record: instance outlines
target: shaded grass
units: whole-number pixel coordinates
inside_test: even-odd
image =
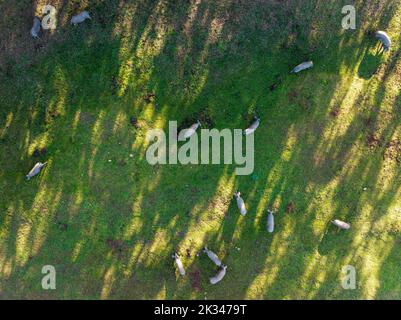
[[[149,298],[300,299],[315,298],[319,299],[400,298],[398,261],[400,176],[398,159],[387,157],[388,143],[399,139],[400,109],[399,39],[397,33],[401,9],[396,1],[356,1],[359,25],[356,31],[342,31],[341,1],[317,1],[173,1],[107,1],[53,2],[59,9],[59,27],[55,33],[44,34],[36,49],[29,37],[29,19],[38,7],[28,8],[27,1],[18,2],[18,9],[24,8],[24,21],[11,11],[3,23],[15,21],[19,27],[2,37],[9,43],[1,64],[0,153],[0,294],[2,298]],[[234,166],[150,166],[145,159],[147,129],[158,127],[167,129],[169,119],[183,124],[205,112],[216,128],[244,128],[256,112],[263,121],[255,136],[255,178],[234,176]],[[217,253],[228,266],[227,276],[218,286],[210,287],[207,279],[216,272],[205,257],[196,255],[205,244]],[[386,29],[395,41],[390,55],[376,56],[368,31],[375,28]],[[182,279],[175,276],[171,256],[174,249],[181,253],[189,274],[195,270],[203,291],[195,290],[190,277]],[[37,148],[46,148],[47,167],[41,176],[27,183],[22,178],[37,159],[33,155]],[[47,264],[55,265],[57,272],[57,290],[49,292],[41,289],[41,267]],[[341,269],[349,263],[357,268],[358,289],[349,291],[341,289]],[[68,16],[84,7],[91,11],[94,20],[74,28],[68,24]],[[232,199],[233,191],[241,189],[249,211],[246,217],[240,217]],[[297,76],[287,74],[292,67],[307,59],[315,60],[315,68]],[[277,229],[272,236],[266,233],[266,208],[275,208]],[[353,228],[348,232],[338,232],[328,223],[334,217],[349,221]],[[291,212],[285,212],[289,202],[296,208]],[[139,126],[132,126],[129,119],[134,116]],[[150,92],[156,94],[153,100],[144,99]],[[184,256],[189,248],[191,257]]]

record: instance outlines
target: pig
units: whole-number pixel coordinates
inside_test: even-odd
[[[295,67],[291,72],[292,73],[299,73],[299,72],[313,67],[313,62],[311,61],[306,61],[308,62],[304,62]]]
[[[39,18],[35,17],[33,21],[33,25],[30,31],[31,36],[35,39],[39,39],[39,33],[41,29],[41,22]]]
[[[36,163],[29,173],[26,175],[26,179],[29,180],[40,173],[42,169],[46,164],[46,162],[44,163],[39,162],[37,163]]]
[[[91,19],[91,18],[88,11],[84,11],[79,14],[72,17],[71,22],[71,24],[76,25],[83,22],[87,19]]]
[[[244,135],[249,135],[255,132],[258,127],[260,123],[260,119],[256,117],[255,118],[255,119],[253,123],[251,124],[249,128],[248,128],[244,131]]]
[[[245,216],[247,212],[244,201],[241,197],[240,194],[239,190],[238,192],[235,192],[234,195],[237,201],[237,205],[240,211],[241,215]]]
[[[273,211],[269,210],[268,209],[267,224],[267,229],[269,233],[273,233],[274,231],[274,218]]]
[[[203,250],[212,261],[219,267],[223,264],[222,263],[216,254],[208,249],[207,247],[204,247],[204,250]]]
[[[210,278],[210,282],[211,284],[215,284],[221,281],[224,277],[226,273],[227,266],[223,265],[222,264],[218,272],[214,277]]]
[[[185,270],[182,262],[178,254],[175,252],[173,256],[172,256],[174,260],[176,265],[177,265],[178,270],[181,276],[185,276]]]
[[[200,121],[196,121],[198,122],[194,124],[190,127],[186,129],[184,129],[180,132],[179,136],[180,140],[185,140],[191,137],[201,125]]]
[[[347,223],[336,219],[337,220],[333,220],[332,223],[339,228],[343,230],[347,230],[350,229],[350,224]]]
[[[391,46],[391,42],[392,44],[390,37],[388,36],[386,32],[382,31],[378,31],[377,33],[376,31],[376,37],[381,43],[385,52],[389,51],[389,50]]]

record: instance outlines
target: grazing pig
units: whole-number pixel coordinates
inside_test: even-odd
[[[241,197],[240,194],[239,190],[238,192],[235,192],[234,195],[237,201],[237,205],[240,211],[241,215],[245,216],[247,212],[244,201]]]
[[[76,25],[83,22],[87,19],[92,19],[87,11],[84,11],[79,14],[72,17],[71,22],[71,24]]]
[[[273,233],[274,229],[274,216],[272,211],[270,210],[268,210],[267,223],[267,229],[269,233]]]
[[[217,274],[214,277],[210,278],[210,282],[211,284],[215,284],[221,281],[224,277],[226,273],[227,266],[223,265],[221,265],[221,267]]]
[[[203,250],[207,255],[216,265],[220,267],[222,264],[220,260],[216,254],[208,249],[207,247],[204,247],[204,250]]]
[[[350,228],[350,224],[347,223],[339,220],[333,220],[332,223],[339,228],[344,230],[348,230]]]
[[[35,165],[28,174],[27,176],[26,174],[26,179],[29,180],[33,177],[39,174],[44,166],[47,164],[39,162],[35,164]]]
[[[185,270],[182,262],[178,254],[175,252],[173,256],[172,256],[174,260],[176,265],[177,265],[178,270],[181,276],[185,276]]]
[[[188,129],[184,129],[180,132],[179,137],[180,140],[185,140],[192,136],[196,131],[201,124],[200,121],[196,121],[198,122],[194,124],[189,128]]]
[[[309,62],[304,62],[295,67],[291,72],[292,73],[299,73],[299,72],[313,67],[313,62],[311,61],[307,61]]]
[[[35,39],[39,39],[39,33],[41,29],[41,22],[39,18],[35,17],[33,21],[33,25],[30,31],[31,36]]]
[[[383,50],[386,52],[390,49],[391,45],[391,40],[389,36],[388,36],[386,32],[382,31],[378,31],[377,33],[376,31],[376,38],[378,38],[381,43],[383,47]]]
[[[244,135],[249,135],[255,132],[255,131],[258,127],[260,123],[260,119],[256,117],[255,118],[255,119],[253,123],[251,124],[249,128],[248,128],[244,131]]]

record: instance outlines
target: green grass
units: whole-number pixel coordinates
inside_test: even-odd
[[[36,42],[28,37],[32,16],[40,11],[25,0],[0,3],[2,18],[0,42],[4,45],[0,64],[0,298],[117,299],[400,299],[401,161],[400,125],[401,115],[401,71],[399,28],[401,20],[401,5],[396,1],[354,1],[358,16],[357,30],[344,31],[341,27],[341,8],[350,1],[327,0],[271,1],[103,1],[51,1],[59,10],[59,23],[56,32],[47,32]],[[147,129],[168,127],[168,121],[177,120],[179,125],[203,113],[211,118],[216,128],[245,128],[255,111],[261,118],[261,125],[255,134],[255,179],[249,176],[234,176],[235,165],[149,165],[145,158]],[[226,278],[212,287],[207,281],[216,271],[204,255],[197,256],[204,244],[216,252],[228,266]],[[386,30],[393,39],[391,52],[380,56],[371,30]],[[354,265],[357,272],[357,290],[344,290],[341,286],[341,270],[344,265]],[[55,265],[57,273],[57,290],[41,289],[42,265]],[[92,13],[93,21],[74,27],[67,23],[72,14],[85,7]],[[188,273],[183,279],[177,275],[170,255],[176,248],[181,254]],[[34,163],[45,159],[49,163],[41,175],[28,182],[23,179]],[[248,216],[240,217],[232,195],[239,188],[248,206]],[[314,60],[314,68],[297,75],[288,74],[293,67],[306,59]],[[276,230],[272,235],[266,232],[267,208],[276,209]],[[334,217],[350,222],[352,228],[342,233],[329,223]],[[157,95],[149,104],[142,98],[151,91]],[[46,156],[34,157],[35,149],[46,148]],[[130,125],[131,116],[138,118],[139,128]],[[295,207],[291,213],[285,208],[291,203]]]

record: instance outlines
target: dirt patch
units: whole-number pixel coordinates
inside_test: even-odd
[[[107,239],[106,242],[107,246],[114,251],[118,252],[122,253],[121,252],[125,251],[128,247],[123,241],[119,240],[111,239]]]
[[[369,148],[373,148],[377,147],[381,145],[381,142],[379,138],[373,133],[372,133],[368,135],[367,140],[367,145]]]
[[[385,149],[383,158],[386,160],[394,160],[398,163],[401,163],[401,142],[399,139],[395,139],[388,143],[387,144]]]
[[[309,103],[307,98],[301,95],[294,89],[292,89],[288,94],[289,103],[292,104],[300,106],[305,110],[309,109]]]
[[[147,93],[143,98],[145,102],[149,104],[150,103],[154,102],[156,98],[156,95],[153,93]]]
[[[314,155],[313,158],[314,165],[317,167],[321,166],[324,160],[323,156],[319,155]]]
[[[89,126],[95,123],[96,119],[96,117],[89,113],[85,112],[81,112],[80,116],[80,120],[83,126]]]
[[[309,109],[309,105],[310,105],[307,99],[305,98],[301,98],[298,103],[304,110],[308,110]]]
[[[224,212],[229,205],[231,199],[223,197],[217,197],[219,198],[215,198],[210,201],[207,210],[209,211],[213,211]]]
[[[286,206],[285,211],[287,213],[293,213],[295,210],[295,204],[293,202],[289,202]]]
[[[198,292],[202,292],[203,290],[202,286],[201,285],[201,280],[200,271],[201,270],[197,269],[190,273],[191,285],[192,289]]]
[[[332,109],[330,113],[331,116],[335,118],[336,118],[340,115],[340,111],[338,107],[336,107]]]
[[[299,95],[297,91],[295,89],[291,89],[293,90],[290,90],[288,94],[289,102],[292,103],[296,102],[297,99]]]
[[[175,234],[176,237],[179,238],[184,238],[186,234],[184,231],[177,231]]]
[[[45,123],[48,124],[52,123],[54,119],[59,117],[60,115],[59,111],[52,109],[47,111],[46,110]]]
[[[366,127],[370,128],[371,130],[373,127],[374,122],[373,119],[370,117],[366,119],[365,122]]]

